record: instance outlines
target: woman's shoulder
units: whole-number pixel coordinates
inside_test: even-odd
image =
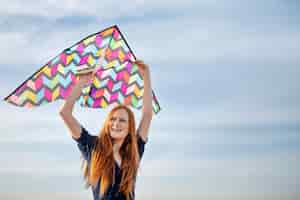
[[[81,125],[80,137],[76,139],[74,137],[73,139],[79,143],[85,145],[94,145],[96,142],[98,137],[94,135],[90,134],[90,133],[85,127]]]

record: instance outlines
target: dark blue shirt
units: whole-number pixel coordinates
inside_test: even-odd
[[[100,179],[98,182],[96,186],[97,187],[92,187],[92,189],[94,200],[126,200],[125,195],[119,192],[120,183],[121,183],[122,172],[116,161],[115,162],[115,184],[111,185],[106,192],[103,197],[99,197],[100,185]],[[77,145],[83,157],[88,163],[89,166],[89,163],[90,165],[92,152],[97,138],[97,136],[93,136],[89,134],[87,130],[83,127],[81,129],[81,134],[79,138],[77,139],[73,138],[77,143]],[[143,140],[138,134],[137,137],[137,142],[138,150],[140,158],[142,158],[144,151],[145,142]],[[133,193],[134,195],[134,190]]]

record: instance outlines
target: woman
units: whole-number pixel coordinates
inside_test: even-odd
[[[84,176],[88,187],[91,186],[93,192],[94,200],[133,200],[134,196],[135,182],[139,163],[144,151],[144,146],[147,140],[148,132],[152,117],[152,99],[150,75],[148,66],[141,61],[135,61],[144,80],[144,90],[143,99],[142,118],[137,130],[135,128],[134,115],[130,109],[123,105],[116,106],[108,115],[101,131],[98,136],[91,136],[88,132],[75,118],[72,114],[74,105],[81,92],[82,88],[92,80],[94,74],[90,73],[79,75],[79,79],[68,98],[65,101],[60,111],[60,115],[68,128],[72,138],[76,141],[84,159]]]

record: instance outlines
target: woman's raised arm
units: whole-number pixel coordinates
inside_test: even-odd
[[[79,79],[75,85],[74,86],[71,93],[64,102],[64,103],[61,108],[59,113],[64,122],[68,128],[73,138],[77,139],[80,137],[81,129],[81,125],[73,115],[72,113],[73,111],[74,105],[76,101],[80,95],[83,88],[92,78],[94,74],[90,72],[90,73],[79,75]]]
[[[148,136],[149,132],[149,128],[151,123],[152,117],[152,91],[151,86],[150,71],[148,65],[147,65],[142,61],[138,60],[134,63],[137,64],[137,65],[142,76],[144,81],[144,89],[143,98],[142,117],[137,131],[138,133],[144,141],[147,141]]]

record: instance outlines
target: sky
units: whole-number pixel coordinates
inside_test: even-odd
[[[118,25],[136,56],[150,65],[152,86],[163,110],[152,120],[149,138],[142,161],[136,187],[136,199],[177,200],[181,199],[192,200],[204,199],[211,200],[293,200],[300,199],[300,101],[300,55],[300,27],[299,2],[295,0],[236,1],[230,0],[190,0],[180,1],[136,0],[122,1],[68,0],[28,1],[15,0],[5,1],[1,0],[0,15],[0,94],[3,99],[27,78],[48,61],[63,50],[85,37],[112,25]],[[0,151],[0,199],[10,200],[65,199],[81,200],[92,199],[91,191],[85,189],[80,168],[80,153],[58,114],[62,100],[33,109],[17,108],[1,100]],[[75,117],[95,136],[100,129],[109,109],[85,109],[77,105],[74,112]],[[138,122],[141,116],[139,110],[134,110]]]

